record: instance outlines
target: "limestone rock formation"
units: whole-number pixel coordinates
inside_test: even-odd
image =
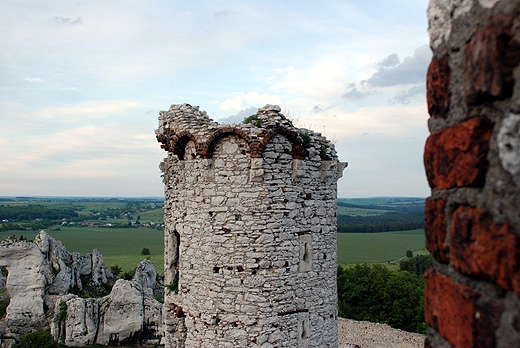
[[[25,241],[7,239],[0,244],[0,266],[4,267],[9,271],[6,282],[6,287],[11,299],[7,311],[6,320],[7,332],[26,333],[32,329],[44,326],[45,322],[44,303],[43,298],[46,282],[43,272],[44,256],[36,244]]]
[[[153,264],[148,260],[143,260],[137,268],[133,279],[129,281],[121,279],[117,280],[110,294],[104,297],[96,299],[86,299],[80,298],[75,295],[65,295],[55,302],[54,316],[51,326],[51,331],[56,340],[61,340],[68,346],[81,346],[95,344],[109,345],[130,344],[159,344],[163,335],[162,320],[162,304],[154,298],[153,289],[157,287],[162,287],[163,283],[159,281]]]
[[[129,281],[121,279],[116,281],[110,271],[105,267],[102,254],[97,250],[85,255],[68,252],[63,244],[41,231],[32,243],[25,240],[7,239],[0,243],[0,275],[0,288],[6,287],[11,299],[5,320],[0,331],[0,347],[7,347],[22,334],[38,329],[50,327],[55,339],[64,341],[68,346],[82,346],[90,344],[159,343],[163,334],[162,321],[162,303],[156,300],[164,295],[164,284],[162,275],[158,275],[151,261],[145,259],[138,265],[134,278]],[[94,297],[101,296],[97,298],[80,298],[78,294],[87,294]]]

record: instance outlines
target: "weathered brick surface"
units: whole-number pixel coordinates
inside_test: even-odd
[[[450,256],[453,267],[462,273],[492,280],[505,289],[509,290],[513,289],[512,277],[519,271],[517,261],[520,257],[518,250],[519,240],[507,224],[501,225],[496,225],[489,213],[480,209],[465,206],[461,206],[454,211],[452,222],[450,244]]]
[[[469,287],[457,283],[451,279],[432,269],[425,274],[426,278],[425,285],[425,319],[427,324],[439,332],[452,346],[462,348],[475,346],[475,330],[476,326],[475,311],[475,302],[481,295]]]
[[[448,263],[449,259],[448,246],[446,241],[447,235],[447,222],[445,213],[445,209],[447,200],[444,198],[436,199],[428,198],[425,203],[425,225],[426,247],[437,260],[444,263]]]
[[[475,329],[476,327],[475,347],[482,348],[491,348],[496,347],[496,340],[495,331],[499,326],[501,315],[505,308],[503,304],[488,298],[481,297],[475,303]]]
[[[433,59],[428,68],[426,86],[427,84],[427,100],[429,115],[436,118],[446,118],[449,112],[450,100],[450,69],[448,61],[445,57],[441,58]]]
[[[425,146],[424,162],[433,197],[426,200],[425,213],[426,246],[437,261],[427,277],[425,293],[425,317],[431,328],[424,347],[446,348],[448,343],[454,347],[520,347],[519,309],[520,305],[520,170],[519,132],[520,78],[520,0],[431,0],[428,12],[431,44],[434,59],[430,65],[427,78],[429,125],[432,132]]]
[[[511,30],[514,17],[510,15],[505,15],[501,13],[497,13],[490,18],[485,26],[480,28],[475,34],[466,48],[466,62],[464,74],[464,80],[466,84],[466,101],[470,104],[480,104],[498,98],[510,97],[513,89],[513,81],[512,70],[518,63],[518,46],[515,42],[511,40]]]
[[[427,176],[430,187],[438,189],[449,189],[455,187],[476,187],[483,186],[488,165],[486,158],[489,147],[489,140],[491,136],[492,130],[491,124],[483,117],[475,117],[445,130],[431,134],[426,143],[424,157],[424,162]]]

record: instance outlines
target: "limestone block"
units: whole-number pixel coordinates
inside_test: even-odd
[[[517,186],[520,186],[520,115],[510,113],[504,120],[498,134],[498,145],[500,162],[503,168],[512,176],[513,180]]]

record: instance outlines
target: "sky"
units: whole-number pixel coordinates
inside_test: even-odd
[[[186,103],[197,105],[216,121],[232,122],[267,104],[277,104],[299,127],[312,129],[325,135],[334,142],[340,161],[350,162],[338,184],[338,197],[408,196],[425,197],[430,195],[422,160],[423,148],[428,135],[425,78],[431,55],[427,30],[427,0],[324,0],[320,1],[272,0],[229,1],[107,0],[1,0],[0,5],[0,196],[103,196],[120,197],[163,196],[163,186],[158,165],[166,155],[155,139],[159,110],[168,110],[170,105]]]

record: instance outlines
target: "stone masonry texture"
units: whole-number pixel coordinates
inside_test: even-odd
[[[426,202],[425,217],[426,244],[435,259],[434,268],[426,272],[425,295],[425,316],[429,329],[424,347],[520,347],[520,6],[520,0],[431,0],[428,11],[430,42],[433,54],[427,77],[427,98],[430,117],[428,124],[431,134],[425,145],[424,162],[427,178],[432,191]]]
[[[339,162],[333,145],[318,133],[294,127],[281,113],[279,106],[267,105],[250,118],[250,124],[219,125],[196,107],[182,103],[160,113],[157,138],[169,155],[161,164],[165,189],[165,283],[167,287],[164,306],[165,347],[337,347],[336,211],[337,181],[347,164]]]

